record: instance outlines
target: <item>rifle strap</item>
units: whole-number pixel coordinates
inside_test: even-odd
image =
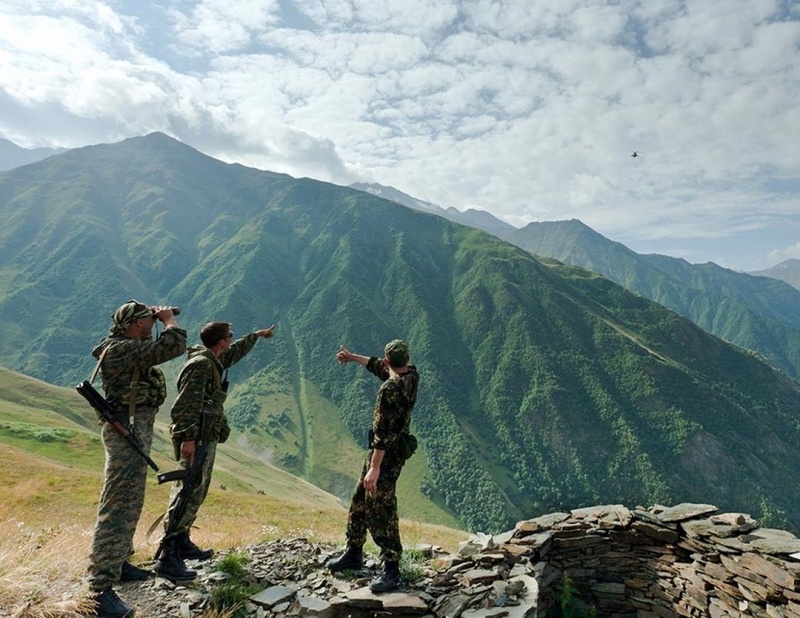
[[[146,541],[149,546],[154,544],[151,540],[152,535],[166,517],[169,512],[165,511],[155,519],[148,529],[146,535]]]
[[[97,363],[94,370],[91,375],[89,382],[92,383],[94,382],[100,369],[103,360],[107,352],[111,346],[111,343],[105,347],[100,355]]]
[[[140,373],[138,367],[134,371],[132,378],[131,387],[129,398],[129,427],[132,432],[134,425],[135,409]],[[103,360],[107,352],[113,345],[109,343],[103,350],[100,355],[94,370],[91,375],[89,382],[90,384],[94,382],[99,372]]]
[[[135,414],[136,403],[138,392],[139,379],[140,375],[139,369],[137,366],[134,370],[130,387],[129,398],[129,417],[130,427],[133,431]]]

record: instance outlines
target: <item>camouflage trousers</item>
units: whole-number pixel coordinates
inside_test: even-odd
[[[346,535],[348,545],[360,547],[366,543],[367,530],[381,550],[380,557],[382,561],[399,561],[403,550],[400,537],[397,509],[396,484],[403,464],[385,459],[382,464],[375,492],[365,492],[364,481],[371,455],[371,450],[367,456],[350,503]]]
[[[133,450],[129,444],[113,430],[108,423],[103,423],[101,433],[106,455],[103,486],[100,497],[91,553],[88,580],[91,589],[97,591],[109,588],[119,580],[122,565],[133,551],[133,539],[143,507],[148,466],[145,460]],[[133,430],[144,451],[149,454],[152,441],[154,419],[158,408],[136,408]]]
[[[184,513],[174,530],[175,534],[188,533],[196,518],[199,509],[206,497],[210,487],[217,446],[217,442],[206,442],[206,457],[200,472],[200,478],[193,490],[189,495]],[[170,494],[170,502],[167,516],[165,520],[165,532],[169,524],[176,506],[179,493],[183,484],[179,481],[174,484]],[[180,467],[186,470],[189,466],[189,458],[180,458],[179,463]]]

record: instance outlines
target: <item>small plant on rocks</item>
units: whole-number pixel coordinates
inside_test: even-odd
[[[245,555],[239,552],[234,552],[226,555],[218,560],[215,566],[216,570],[223,572],[229,575],[231,579],[241,581],[247,573],[246,566],[249,560]]]
[[[400,565],[401,576],[404,581],[411,582],[418,580],[424,575],[424,567],[426,560],[424,553],[416,550],[405,550],[401,556]]]
[[[557,588],[558,600],[558,607],[548,613],[556,618],[595,618],[597,614],[597,610],[594,606],[590,606],[582,601],[578,596],[579,592],[569,575],[565,573],[562,578],[561,585]]]
[[[215,565],[216,570],[226,573],[230,578],[215,587],[210,591],[208,606],[210,610],[218,615],[233,618],[243,618],[247,616],[246,604],[250,596],[255,592],[245,579],[247,574],[246,565],[248,561],[247,557],[240,553],[234,552],[220,559]]]

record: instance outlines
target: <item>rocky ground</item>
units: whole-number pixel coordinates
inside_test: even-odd
[[[404,579],[400,589],[394,592],[377,595],[369,592],[368,584],[381,573],[381,564],[373,557],[367,556],[364,569],[344,575],[333,575],[325,567],[326,562],[342,549],[314,544],[303,538],[271,542],[238,550],[246,558],[244,582],[250,587],[252,593],[246,603],[234,615],[241,617],[292,616],[308,616],[346,618],[362,618],[382,616],[413,616],[436,615],[455,615],[444,607],[451,602],[451,594],[465,582],[458,576],[475,566],[471,559],[442,553],[439,549],[429,546],[420,547],[408,552],[415,559],[402,563]],[[227,614],[212,612],[214,590],[223,586],[230,576],[215,567],[229,552],[222,552],[206,563],[188,561],[187,566],[198,571],[197,579],[182,586],[160,578],[143,582],[131,582],[118,586],[119,595],[128,603],[136,607],[138,617],[178,617],[223,616]],[[524,594],[524,585],[516,583],[507,590],[504,582],[499,601],[493,594],[492,605],[521,605],[517,595]],[[470,585],[470,595],[455,602],[462,607],[457,613],[488,598],[492,586],[478,585],[477,589]],[[464,553],[476,553],[474,548]]]
[[[309,616],[329,618],[388,618],[396,616],[424,616],[432,618],[536,618],[560,609],[561,615],[624,618],[742,618],[747,617],[800,618],[800,539],[790,532],[761,527],[756,520],[743,513],[718,513],[714,505],[685,503],[674,506],[629,509],[621,505],[603,505],[544,515],[517,523],[514,529],[497,535],[477,535],[461,544],[456,554],[445,554],[430,546],[405,553],[417,559],[401,562],[402,587],[393,593],[371,594],[367,584],[380,573],[380,563],[372,556],[361,571],[344,576],[332,575],[324,565],[341,550],[296,539],[276,541],[237,550],[240,558],[222,553],[204,564],[189,564],[200,572],[196,580],[185,587],[160,579],[120,586],[120,596],[137,607],[139,618],[252,618]],[[219,568],[219,562],[240,565],[240,579],[248,589],[235,613],[214,611],[215,601],[231,584],[230,576]]]

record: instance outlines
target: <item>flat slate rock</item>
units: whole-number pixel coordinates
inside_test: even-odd
[[[571,510],[571,517],[574,519],[582,519],[601,522],[612,523],[626,527],[630,522],[632,518],[632,513],[626,506],[618,505],[603,505]]]
[[[380,609],[383,607],[383,603],[380,597],[372,592],[366,587],[351,591],[344,595],[346,599],[350,602],[352,606],[367,609]]]
[[[412,594],[399,592],[380,594],[380,598],[383,604],[384,609],[394,614],[403,615],[419,615],[429,613],[428,604],[416,594]]]
[[[800,539],[795,538],[777,537],[757,539],[750,543],[751,548],[756,551],[771,555],[788,554],[792,554],[800,551]]]
[[[715,505],[687,503],[684,503],[667,508],[656,515],[662,522],[677,522],[686,520],[716,512],[718,509]]]
[[[250,599],[254,604],[264,607],[268,609],[274,606],[293,598],[297,591],[296,587],[279,585],[266,588],[258,593],[251,596]]]
[[[553,513],[541,516],[533,519],[520,521],[516,524],[515,529],[525,534],[546,530],[570,518],[570,513]]]

